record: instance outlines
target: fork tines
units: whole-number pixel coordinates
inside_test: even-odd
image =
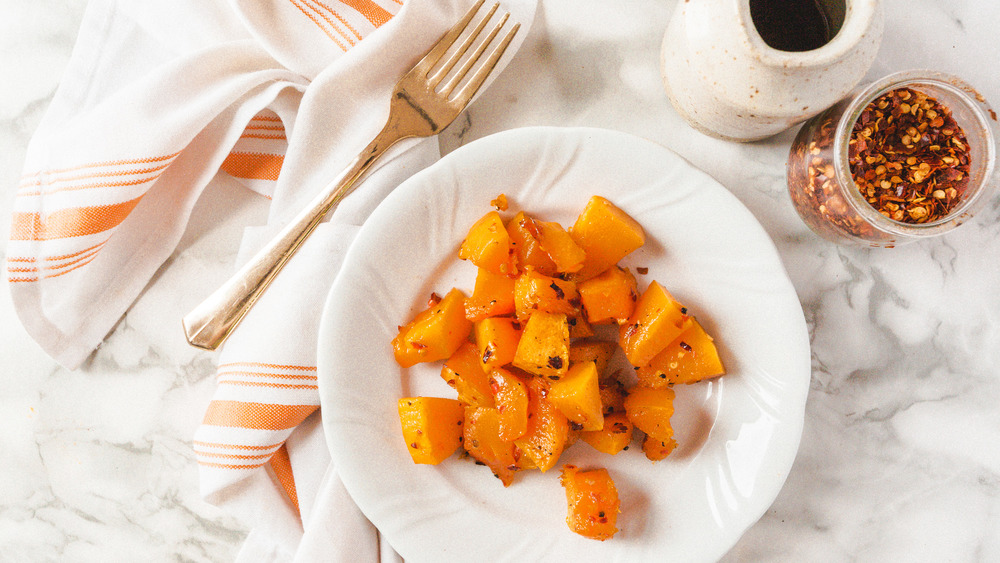
[[[464,83],[454,96],[455,102],[465,104],[473,97],[497,63],[520,28],[520,23],[514,23],[498,41],[497,37],[508,22],[510,13],[505,12],[498,15],[499,3],[494,3],[470,30],[470,24],[481,10],[485,0],[478,0],[465,16],[454,26],[424,58],[419,64],[426,68],[428,79],[443,96],[450,96],[460,84]],[[492,47],[489,53],[484,59],[483,54]]]

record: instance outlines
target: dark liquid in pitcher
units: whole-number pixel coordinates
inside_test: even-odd
[[[818,0],[749,0],[750,13],[755,27],[766,44],[777,50],[796,52],[807,51],[821,47],[831,40],[834,34],[829,16]]]

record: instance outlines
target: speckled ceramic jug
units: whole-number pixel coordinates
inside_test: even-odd
[[[673,106],[694,127],[710,135],[736,141],[750,141],[768,137],[818,113],[847,95],[866,73],[878,51],[883,29],[881,0],[679,0],[662,42],[661,63],[665,87]],[[804,27],[787,9],[796,2],[804,9],[813,10],[826,27],[827,35],[817,42],[795,44]]]

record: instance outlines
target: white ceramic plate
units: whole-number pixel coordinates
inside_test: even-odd
[[[319,384],[326,437],[344,484],[361,509],[402,556],[409,561],[575,560],[580,561],[708,561],[720,558],[773,502],[789,471],[799,444],[810,371],[809,341],[801,308],[773,245],[753,216],[722,186],[662,146],[625,134],[595,129],[526,128],[494,135],[462,147],[397,188],[368,219],[347,255],[326,306],[320,332]],[[602,455],[581,442],[566,450],[558,467],[546,473],[522,471],[507,489],[486,468],[456,455],[437,466],[413,465],[403,442],[397,412],[397,399],[414,395],[455,396],[440,376],[440,363],[400,369],[393,359],[390,342],[398,327],[426,306],[428,295],[458,286],[471,293],[476,268],[455,258],[459,246],[472,223],[490,209],[489,201],[502,192],[508,195],[512,212],[523,209],[538,217],[570,226],[591,195],[603,195],[641,222],[647,234],[647,244],[624,261],[629,267],[648,267],[648,274],[638,276],[641,288],[654,278],[674,293],[716,338],[728,375],[718,380],[678,388],[673,423],[679,447],[667,460],[654,464],[644,458],[638,443],[616,456]],[[562,463],[608,468],[620,493],[619,533],[610,541],[598,542],[574,535],[565,524],[566,500],[557,473]]]

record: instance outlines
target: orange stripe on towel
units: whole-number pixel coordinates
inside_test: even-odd
[[[263,371],[233,370],[224,370],[220,368],[218,372],[218,377],[251,377],[270,378],[285,379],[308,380],[315,381],[317,377],[316,373],[308,374],[300,374]]]
[[[373,26],[378,27],[385,23],[392,18],[392,14],[370,0],[340,0],[346,5],[354,9],[367,19]]]
[[[160,171],[169,166],[169,162],[155,167],[120,171],[114,171],[83,174],[51,180],[50,185],[57,183],[99,178],[106,178],[123,177],[135,175],[148,174]],[[112,187],[133,185],[158,178],[159,174],[154,177],[130,182],[124,182],[100,184],[89,184],[81,188],[100,187]],[[36,176],[33,182],[24,182],[18,190],[23,191],[29,188],[37,188],[42,186],[42,180]]]
[[[156,163],[172,159],[181,153],[176,152],[171,154],[153,157],[123,160],[108,161],[86,164],[68,168],[39,171],[25,174],[22,178],[22,183],[32,180],[43,173],[51,175],[55,174],[59,174],[93,168],[128,165]]]
[[[250,470],[259,468],[267,464],[267,462],[246,465],[234,464],[225,464],[209,462],[202,460],[198,460],[198,464],[202,466],[234,470]]]
[[[283,162],[283,155],[259,153],[233,152],[228,155],[220,168],[235,178],[269,180],[274,181],[278,179]]]
[[[89,235],[107,231],[119,225],[138,204],[142,196],[122,203],[88,207],[78,207],[59,210],[50,214],[43,220],[39,213],[25,212],[15,212],[12,217],[10,236],[11,240],[48,240]]]
[[[55,278],[69,273],[90,263],[98,256],[96,252],[93,254],[82,258],[78,261],[74,261],[75,265],[72,263],[66,265],[54,273],[47,273],[44,275],[38,275],[39,270],[36,268],[28,268],[8,269],[9,272],[14,273],[35,274],[27,276],[19,276],[13,275],[9,276],[8,281],[13,283],[26,282],[36,282],[40,279]],[[53,271],[56,268],[46,268]]]
[[[216,442],[209,442],[194,440],[193,445],[197,447],[220,448],[238,449],[247,450],[266,450],[278,448],[283,444],[283,442],[267,445],[258,445],[236,444]]]
[[[278,125],[254,125],[252,121],[245,129],[259,130],[278,131],[284,131],[284,126],[280,124]]]
[[[265,462],[271,458],[273,454],[258,454],[254,455],[213,452],[197,451],[197,455],[201,457],[220,458],[235,460],[248,460],[257,461],[262,460]]]
[[[316,366],[300,366],[285,364],[273,364],[261,362],[229,362],[224,364],[219,364],[219,371],[236,367],[250,367],[271,369],[308,371],[316,371]]]
[[[281,430],[293,428],[299,424],[319,407],[316,405],[286,405],[219,400],[215,400],[210,403],[202,423],[208,425],[230,427],[238,427],[262,430]]]
[[[277,479],[285,491],[298,513],[299,508],[294,478],[289,456],[287,449],[287,445],[284,445],[276,451],[270,462],[272,468]]]
[[[98,249],[108,242],[109,238],[97,244],[76,252],[72,253],[42,258],[46,261],[60,261],[69,259],[89,252]]]
[[[318,20],[314,14],[307,10],[307,6],[305,6],[297,0],[288,0],[294,5],[305,15],[311,20],[342,50],[346,52],[350,48],[346,46],[332,34],[331,30],[326,27]],[[338,30],[336,30],[338,35],[343,36]],[[355,45],[352,41],[351,46]]]
[[[258,139],[273,140],[286,141],[287,139],[284,133],[276,133],[272,134],[266,133],[257,133],[246,131],[239,137],[242,139]]]
[[[315,366],[308,366],[281,364],[254,362],[238,362],[232,362],[220,364],[218,367],[219,370],[227,369],[239,366],[242,367],[256,367],[272,369],[287,370],[295,370],[316,372],[318,368]]]
[[[43,271],[47,273],[41,278],[57,277],[76,269],[92,261],[105,243],[109,240],[110,237],[97,244],[76,252],[55,256],[49,256],[37,258],[33,257],[7,257],[9,274],[22,274],[26,273],[33,274],[29,276],[17,275],[9,275],[8,282],[37,282],[39,278],[38,272]]]
[[[280,383],[253,381],[244,381],[224,380],[217,383],[220,385],[229,385],[249,387],[266,387],[278,389],[318,389],[318,385]]]
[[[336,18],[338,22],[349,30],[357,40],[363,39],[363,37],[347,20],[334,10],[325,4],[316,0],[315,3],[318,7],[314,6],[310,6],[313,11],[319,15],[329,24],[339,32],[350,42],[352,46],[356,44],[354,40],[341,32],[335,23],[320,11],[322,10]],[[307,2],[310,0],[303,0]]]
[[[130,180],[124,180],[116,182],[102,182],[61,187],[51,187],[51,189],[45,190],[33,189],[29,191],[28,187],[22,188],[17,192],[17,196],[21,197],[36,196],[60,192],[73,191],[86,189],[105,188],[128,187],[136,186],[152,182],[159,178],[160,174],[156,174],[158,175]]]

